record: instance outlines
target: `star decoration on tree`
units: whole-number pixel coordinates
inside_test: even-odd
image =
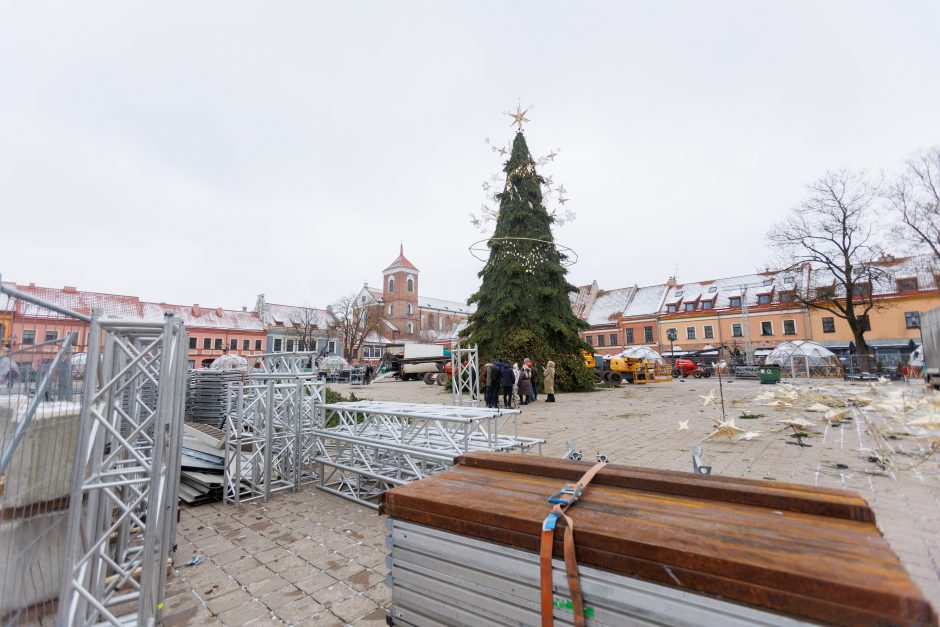
[[[565,197],[561,196],[559,196],[558,201],[561,205],[565,205],[565,203],[567,203],[569,199]]]
[[[521,109],[521,105],[517,105],[517,110],[514,112],[506,112],[506,114],[513,118],[513,122],[511,122],[511,126],[516,124],[518,128],[521,132],[523,123],[530,121],[525,116],[525,115],[531,107],[524,110]]]

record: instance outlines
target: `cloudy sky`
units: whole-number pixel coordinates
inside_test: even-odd
[[[138,295],[150,300],[232,307],[251,304],[262,291],[269,301],[323,306],[367,282],[376,286],[403,241],[406,254],[422,271],[422,294],[463,300],[477,288],[479,265],[467,248],[484,236],[468,220],[486,199],[481,184],[502,167],[485,142],[507,145],[513,136],[505,110],[531,105],[526,134],[535,156],[562,149],[543,173],[566,185],[577,220],[555,230],[555,238],[580,256],[568,275],[575,285],[597,280],[603,289],[663,282],[671,273],[686,281],[751,272],[768,260],[764,234],[826,169],[845,166],[891,170],[916,149],[940,144],[940,3],[936,2],[530,2],[22,2],[0,1],[0,267],[4,280]]]

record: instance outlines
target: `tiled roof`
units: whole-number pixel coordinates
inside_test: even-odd
[[[137,297],[133,296],[94,292],[80,291],[72,287],[56,288],[14,284],[15,289],[84,315],[90,315],[93,309],[99,309],[104,317],[113,317],[138,319],[142,317],[142,310],[141,303]],[[25,302],[19,302],[20,314],[28,316],[48,316],[50,311]]]
[[[321,329],[326,329],[329,325],[333,318],[329,312],[325,310],[317,308],[266,303],[266,310],[272,324],[276,326],[290,327],[307,322],[314,324]]]
[[[428,297],[419,296],[418,301],[419,308],[428,309],[465,314],[469,314],[476,310],[476,306],[465,303]]]
[[[186,327],[225,329],[244,331],[264,331],[264,327],[257,313],[251,311],[231,310],[219,308],[202,307],[197,305],[177,305],[162,303],[143,302],[143,318],[149,320],[161,320],[165,313],[170,313],[182,320]]]
[[[400,255],[382,272],[388,272],[395,269],[402,268],[418,272],[417,267],[412,264],[403,254],[403,243],[400,249]]]

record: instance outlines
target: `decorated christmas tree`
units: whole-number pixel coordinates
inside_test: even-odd
[[[478,345],[482,359],[499,358],[516,363],[524,358],[534,359],[541,369],[550,360],[556,363],[556,388],[560,391],[586,390],[593,388],[593,380],[583,364],[581,349],[587,347],[579,337],[579,330],[588,326],[571,312],[569,294],[577,289],[566,280],[565,256],[555,244],[551,228],[555,220],[543,204],[542,187],[545,182],[536,171],[536,164],[529,151],[520,123],[520,130],[516,133],[509,159],[504,168],[506,176],[503,190],[495,196],[499,203],[495,229],[487,244],[489,251],[488,260],[479,274],[482,281],[480,288],[468,301],[478,305],[462,335]]]

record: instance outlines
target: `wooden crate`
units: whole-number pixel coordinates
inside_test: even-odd
[[[874,513],[856,493],[795,485],[611,465],[602,470],[570,513],[574,521],[578,561],[585,566],[810,622],[843,625],[936,625],[936,613],[911,580],[876,527]],[[537,553],[542,522],[550,509],[546,499],[566,482],[577,480],[592,463],[499,453],[475,453],[459,457],[453,469],[384,493],[380,510],[391,518]],[[563,529],[555,531],[554,557],[563,559]]]

